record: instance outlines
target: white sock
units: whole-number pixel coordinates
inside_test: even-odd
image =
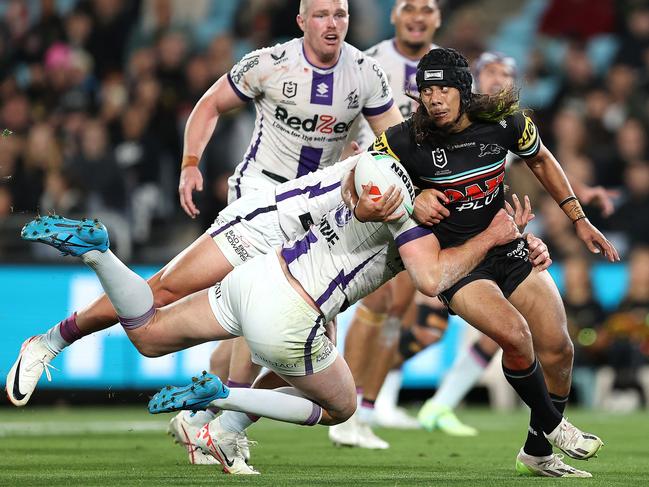
[[[147,282],[131,270],[123,263],[109,250],[102,252],[93,250],[81,255],[82,261],[94,270],[119,317],[129,319],[138,318],[150,312],[153,307],[153,294]]]
[[[389,372],[386,377],[377,398],[375,405],[376,409],[380,412],[385,411],[392,411],[397,407],[399,394],[402,383],[402,373],[401,369],[394,369]]]
[[[218,419],[223,430],[233,433],[241,433],[252,424],[254,423],[248,414],[234,411],[225,411]]]
[[[452,409],[455,409],[480,378],[488,364],[482,359],[476,356],[471,347],[463,351],[444,378],[440,387],[432,399],[434,403],[447,406]]]
[[[64,348],[70,345],[63,337],[60,330],[60,324],[57,324],[48,330],[43,336],[43,343],[52,353],[56,355],[61,352]]]
[[[322,407],[305,398],[296,396],[289,392],[299,393],[292,388],[281,388],[277,390],[247,389],[241,388],[231,388],[228,398],[214,400],[211,404],[222,409],[247,413],[289,423],[312,426],[318,423],[322,416]]]
[[[361,423],[368,424],[372,424],[374,419],[375,410],[374,405],[369,407],[366,405],[361,404],[361,407],[357,409],[358,419]]]
[[[216,416],[214,413],[208,410],[203,411],[198,411],[194,413],[191,411],[183,411],[184,419],[190,424],[194,426],[199,426],[201,427],[214,419]]]

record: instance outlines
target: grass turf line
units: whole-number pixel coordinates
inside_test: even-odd
[[[165,422],[171,415],[150,416],[143,409],[121,408],[38,409],[39,408],[0,409],[0,485],[70,486],[153,485],[157,486],[204,485],[334,486],[387,485],[393,486],[426,485],[514,486],[531,485],[555,486],[569,482],[571,486],[649,485],[649,444],[646,440],[647,428],[647,412],[619,415],[569,410],[569,419],[586,430],[600,435],[605,443],[599,458],[588,461],[569,460],[572,465],[593,472],[593,479],[560,479],[519,477],[513,470],[514,460],[524,438],[527,413],[523,410],[510,414],[495,413],[485,409],[462,410],[459,417],[482,432],[475,438],[452,438],[438,432],[377,430],[392,445],[389,451],[374,451],[331,447],[324,427],[309,428],[282,424],[264,420],[250,429],[250,437],[260,443],[253,450],[253,465],[262,472],[262,476],[248,477],[226,476],[213,466],[190,466],[186,460],[186,454],[164,434]]]

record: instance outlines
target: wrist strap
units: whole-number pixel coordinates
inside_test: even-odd
[[[564,212],[571,220],[574,223],[579,220],[587,218],[586,217],[585,213],[576,197],[572,196],[563,201],[560,205],[561,208]]]
[[[562,200],[559,204],[560,208],[563,208],[564,205],[571,201],[574,201],[578,199],[573,195],[572,195]]]
[[[182,160],[181,169],[181,170],[186,168],[187,167],[197,167],[199,164],[199,160],[197,156],[191,155],[184,155]]]

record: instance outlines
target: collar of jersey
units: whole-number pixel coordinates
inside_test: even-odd
[[[339,57],[337,61],[333,66],[326,68],[318,66],[312,63],[308,58],[304,49],[304,39],[300,38],[303,57],[308,64],[313,68],[321,72],[328,72],[334,70],[340,62],[343,57],[345,49],[344,48],[346,43],[344,41],[343,43]]]
[[[396,38],[393,38],[389,41],[392,49],[396,55],[403,59],[403,61],[412,66],[415,67],[418,65],[419,60],[413,60],[403,55],[398,49],[396,43]],[[432,43],[430,46],[430,50],[438,48],[436,44]]]

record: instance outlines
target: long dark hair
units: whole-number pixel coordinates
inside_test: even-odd
[[[515,88],[504,89],[495,95],[471,93],[470,100],[465,112],[472,123],[478,121],[496,123],[508,116],[520,111],[519,100],[519,89]],[[445,145],[445,138],[449,135],[453,125],[458,121],[462,114],[461,111],[455,122],[448,127],[438,127],[429,115],[419,96],[408,93],[406,95],[420,104],[412,117],[415,138],[417,143],[422,143],[426,141],[435,145]]]

